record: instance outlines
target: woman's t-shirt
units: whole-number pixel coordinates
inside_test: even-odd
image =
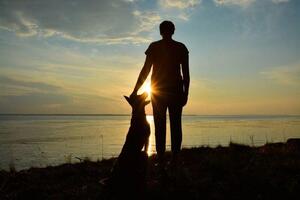
[[[180,67],[184,60],[188,58],[188,50],[184,44],[173,40],[167,41],[160,40],[150,44],[148,48],[144,53],[149,57],[152,62],[153,66],[151,79],[151,83],[153,90],[158,92],[160,91],[164,92],[173,93],[182,92],[183,88],[182,84],[181,67]]]

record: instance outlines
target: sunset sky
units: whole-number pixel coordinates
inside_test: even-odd
[[[174,39],[184,43],[189,50],[191,83],[189,103],[184,109],[184,114],[300,114],[300,0],[65,0],[0,0],[0,113],[65,113],[94,114],[98,113],[127,114],[131,111],[122,95],[130,95],[145,59],[145,51],[150,43],[160,39],[158,24],[164,20],[172,20],[176,27]],[[151,113],[150,106],[146,112]]]

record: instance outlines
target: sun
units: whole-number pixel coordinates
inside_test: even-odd
[[[144,89],[145,93],[146,91],[149,97],[151,94],[151,85],[149,81],[148,84],[147,82]]]
[[[139,91],[139,94],[141,94],[145,92],[148,94],[147,100],[148,99],[152,96],[151,95],[152,91],[153,93],[153,88],[152,90],[150,81],[148,82],[149,81],[145,82],[142,86]]]

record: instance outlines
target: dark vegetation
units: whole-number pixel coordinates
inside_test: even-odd
[[[160,174],[155,164],[155,155],[150,157],[148,163],[147,186],[145,199],[256,199],[300,199],[300,150],[299,140],[288,140],[288,143],[279,143],[267,144],[261,147],[252,147],[236,144],[232,144],[228,147],[218,147],[214,148],[204,147],[185,149],[182,150],[177,168],[172,168],[167,165],[167,178],[161,178]],[[12,170],[10,172],[4,171],[0,171],[0,199],[108,199],[108,192],[99,182],[100,179],[107,177],[116,158],[97,162],[85,161],[80,163],[68,164],[64,164],[59,166],[42,168],[33,168],[16,172]],[[170,154],[166,156],[170,160]]]

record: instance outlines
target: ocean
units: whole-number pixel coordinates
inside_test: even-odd
[[[0,169],[8,170],[11,166],[18,170],[26,169],[32,167],[43,167],[51,165],[56,165],[68,162],[79,162],[83,159],[98,160],[117,156],[120,152],[130,125],[130,115],[0,115]],[[214,115],[185,115],[183,118],[183,137],[182,148],[188,148],[202,146],[209,146],[214,147],[219,145],[226,146],[231,142],[239,143],[254,146],[259,146],[269,142],[284,142],[289,138],[300,137],[300,116],[278,116],[228,115],[224,116]],[[147,119],[151,127],[149,154],[155,153],[155,144],[153,116],[149,115]],[[167,122],[167,150],[170,150],[170,138],[169,125]]]

